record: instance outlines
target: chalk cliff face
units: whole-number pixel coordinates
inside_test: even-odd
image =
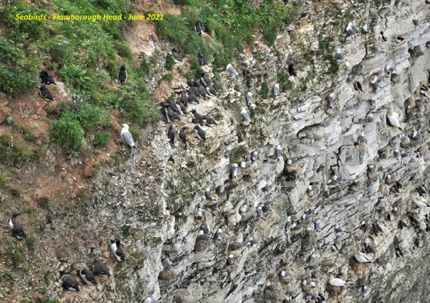
[[[429,198],[422,187],[428,188],[430,92],[423,85],[428,85],[430,57],[429,6],[425,1],[405,1],[356,1],[346,4],[321,1],[305,5],[303,17],[279,35],[273,49],[257,41],[232,63],[240,74],[234,78],[224,71],[220,73],[223,90],[219,95],[192,107],[200,113],[221,117],[216,127],[206,127],[207,141],[200,143],[188,129],[189,150],[178,141],[173,148],[168,142],[166,124],[160,123],[144,131],[144,140],[126,162],[113,166],[102,166],[92,181],[87,203],[71,203],[65,211],[48,204],[49,221],[41,234],[40,244],[52,258],[43,258],[44,268],[77,269],[89,265],[96,256],[107,263],[114,275],[100,282],[99,291],[84,287],[79,294],[61,294],[65,302],[141,302],[150,295],[162,302],[283,302],[318,302],[318,296],[328,302],[430,302],[427,279],[428,266],[430,208],[416,205]],[[108,242],[115,237],[121,238],[127,261],[118,265],[113,259]],[[288,72],[289,67],[298,75],[289,77],[289,88],[273,98],[270,90],[278,82],[277,75]],[[253,94],[255,107],[246,108],[251,115],[251,125],[243,125],[240,113],[247,91]],[[231,176],[231,164],[249,161],[254,150],[258,155],[248,168],[239,167],[237,177]],[[386,114],[392,108],[401,128],[390,126]],[[353,256],[360,252],[365,253],[373,263],[358,263]],[[349,35],[346,30],[349,21],[360,28],[357,35]],[[346,281],[346,287],[331,286],[329,282],[333,277]],[[191,121],[191,116],[174,125],[177,131]],[[261,85],[269,87],[269,98],[262,99]],[[209,235],[209,240],[198,240],[200,229]],[[214,200],[205,199],[206,187],[214,194]],[[58,284],[47,291],[52,294],[62,292]],[[219,240],[214,235],[221,227],[224,237]],[[21,281],[15,287],[25,289],[28,281]],[[282,153],[278,158],[274,149],[281,145]],[[262,206],[262,219],[257,214],[257,206]],[[196,214],[200,207],[205,214],[202,218]],[[293,226],[284,229],[289,217]],[[251,237],[259,242],[250,245]],[[171,154],[175,163],[167,161]],[[160,262],[167,258],[167,267]]]

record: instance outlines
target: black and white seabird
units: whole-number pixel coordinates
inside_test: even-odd
[[[221,228],[218,228],[217,232],[215,234],[215,239],[219,241],[223,239],[224,238],[224,234]]]
[[[214,87],[212,86],[214,85],[208,84],[210,85],[206,86],[206,91],[209,96],[214,96],[216,95],[216,91]]]
[[[216,121],[212,118],[209,116],[204,116],[203,119],[206,123],[207,126],[213,126],[217,125]]]
[[[288,72],[290,76],[292,76],[296,77],[297,75],[297,73],[295,69],[293,64],[292,63],[288,65]]]
[[[205,72],[202,72],[201,75],[200,79],[203,85],[205,86],[209,86],[211,83],[210,79],[207,76]]]
[[[170,125],[169,130],[168,128],[168,133],[167,133],[169,140],[170,144],[174,145],[175,137],[175,131],[173,125]]]
[[[192,109],[191,112],[193,115],[195,119],[195,123],[198,124],[202,124],[203,122],[204,117],[198,113],[195,109]]]
[[[121,131],[121,137],[128,146],[130,146],[130,148],[137,148],[135,144],[134,140],[131,133],[129,131],[129,125],[127,124],[123,124],[123,127]]]
[[[180,121],[181,119],[179,114],[171,108],[170,107],[166,107],[167,109],[167,115],[168,115],[170,120],[173,121]],[[176,106],[175,104],[175,108],[176,110]]]
[[[174,48],[171,50],[171,54],[174,59],[176,63],[182,62],[182,58],[179,54],[179,53],[176,48]]]
[[[56,84],[53,78],[53,76],[46,71],[44,70],[42,70],[39,75],[41,83],[44,84],[48,85],[52,84]]]
[[[118,239],[114,240],[111,240],[111,249],[116,259],[120,262],[124,261],[125,260],[125,256],[123,251],[121,247],[120,240]]]
[[[275,148],[275,155],[278,161],[279,161],[282,156],[282,150],[283,150],[281,146],[282,145],[277,145]]]
[[[198,237],[198,240],[206,241],[209,240],[209,236],[203,231],[205,230],[200,230],[197,239]]]
[[[193,94],[197,97],[201,96],[200,95],[195,82],[188,82],[188,90],[189,94]]]
[[[111,274],[107,266],[99,261],[98,259],[94,259],[93,263],[93,267],[94,273],[95,275],[106,276],[110,276]]]
[[[245,97],[247,106],[250,107],[253,103],[253,97],[251,92],[248,92]]]
[[[206,89],[204,85],[201,84],[197,86],[197,88],[199,95],[203,97],[205,99],[207,99],[207,94]]]
[[[195,31],[200,35],[202,35],[204,32],[203,27],[200,21],[197,21],[195,24]]]
[[[339,60],[343,60],[344,58],[344,53],[341,49],[337,49],[339,50],[336,50],[335,57],[334,55],[335,59]]]
[[[226,261],[226,264],[231,266],[235,264],[234,256],[233,254],[229,254]]]
[[[258,157],[258,153],[257,151],[253,151],[252,153],[251,151],[251,160],[252,162],[256,161]]]
[[[80,290],[79,285],[75,278],[68,274],[66,274],[61,277],[62,283],[62,287],[70,291],[74,291],[79,292]]]
[[[48,101],[52,101],[54,100],[52,95],[48,88],[44,85],[43,85],[40,87],[39,94],[43,99]]]
[[[276,99],[277,95],[278,97],[280,93],[280,88],[279,83],[276,83],[273,88],[273,95]]]
[[[93,273],[88,269],[84,269],[86,268],[79,270],[79,274],[82,279],[87,285],[92,286],[96,286],[97,284],[97,282]]]
[[[182,91],[180,95],[180,97],[179,101],[185,105],[186,106],[188,106],[188,96],[186,91]]]
[[[210,188],[206,188],[205,193],[205,197],[206,199],[211,201],[215,199],[214,198],[212,192],[211,193]]]
[[[125,65],[123,64],[120,68],[119,74],[118,76],[118,80],[119,80],[121,85],[124,85],[126,82],[127,78],[127,74]]]
[[[26,236],[24,230],[22,226],[17,220],[17,216],[18,216],[21,214],[17,212],[14,212],[8,224],[12,231],[12,236],[13,236],[19,240],[27,239],[26,238]]]
[[[179,139],[183,144],[184,142],[185,148],[185,149],[187,148],[186,135],[185,130],[189,128],[185,126],[186,127],[181,128],[181,129],[178,134]]]
[[[336,97],[334,93],[330,93],[327,97],[327,104],[328,108],[333,108],[335,97]]]
[[[201,67],[202,66],[207,65],[208,63],[205,57],[199,54],[197,56],[198,61]]]
[[[180,101],[177,101],[176,104],[176,106],[179,111],[181,115],[187,115],[186,106],[185,104]]]
[[[197,138],[201,140],[206,141],[206,133],[199,125],[195,125],[194,129],[196,134]]]
[[[232,163],[231,168],[231,174],[232,178],[237,178],[237,176],[239,165],[236,163]]]
[[[246,109],[244,108],[246,107],[242,107],[241,110],[241,115],[243,119],[243,124],[246,126],[250,124],[251,120],[251,119]]]
[[[199,102],[197,96],[191,92],[188,95],[188,102],[194,104],[199,104]]]
[[[150,297],[147,297],[144,303],[157,303],[157,302],[154,298]]]
[[[347,26],[346,31],[347,32],[349,36],[354,37],[358,35],[359,28],[355,26],[352,22],[349,22]]]
[[[231,75],[236,76],[238,75],[238,73],[236,69],[229,63],[226,67],[227,70]]]

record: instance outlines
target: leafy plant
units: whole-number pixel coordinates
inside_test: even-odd
[[[29,236],[26,240],[26,242],[27,246],[31,249],[34,249],[36,245],[37,241],[37,238],[33,235]]]
[[[262,99],[267,99],[269,94],[269,90],[268,86],[266,82],[263,82],[261,86],[261,91]]]
[[[93,142],[94,147],[95,146],[105,146],[109,140],[111,136],[109,133],[97,133]]]
[[[81,126],[79,122],[75,118],[74,113],[67,112],[58,120],[53,121],[52,125],[51,134],[51,139],[52,141],[61,145],[71,157],[77,156],[81,153],[82,142],[84,135],[84,131]]]

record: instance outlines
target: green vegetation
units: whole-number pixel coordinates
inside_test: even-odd
[[[123,226],[122,228],[123,236],[124,238],[128,237],[131,233],[131,227],[129,226]]]
[[[243,42],[252,43],[255,39],[254,34],[259,31],[270,46],[275,42],[278,26],[288,26],[294,19],[298,12],[300,4],[293,4],[290,10],[281,2],[274,0],[268,0],[262,1],[260,7],[256,8],[249,0],[222,0],[209,2],[202,0],[175,0],[174,3],[178,5],[184,5],[181,16],[165,15],[163,21],[156,21],[157,33],[161,38],[165,38],[180,46],[184,54],[192,54],[191,59],[200,53],[207,58],[214,57],[214,69],[225,67],[232,57],[234,51],[243,49]],[[209,44],[195,32],[194,26],[197,21],[201,22],[206,31],[214,40]],[[191,70],[195,69],[193,62],[191,62]]]
[[[13,272],[7,269],[3,270],[5,271],[0,272],[0,277],[2,280],[9,281],[13,281],[15,278],[15,276]]]
[[[5,256],[9,259],[15,267],[19,265],[25,261],[25,257],[24,253],[21,248],[15,248],[13,243],[11,239],[9,242],[8,240],[8,245],[5,252]]]
[[[16,165],[14,164],[25,162],[37,158],[38,154],[37,150],[29,148],[25,146],[21,146],[13,143],[11,136],[4,134],[6,135],[0,135],[0,161],[7,162],[11,165]],[[0,181],[1,183],[1,176]]]
[[[280,87],[280,91],[283,92],[293,88],[294,86],[293,82],[290,81],[288,73],[284,72],[281,72],[281,73],[277,75],[278,81]]]
[[[37,241],[37,238],[33,235],[29,236],[26,240],[26,242],[27,246],[31,249],[34,249],[36,245]]]
[[[6,118],[6,123],[10,125],[14,123],[14,121],[13,117],[10,116]]]
[[[1,172],[0,173],[0,186],[3,186],[9,179],[7,175]]]
[[[94,147],[95,146],[105,146],[109,140],[111,136],[109,133],[97,133],[93,142]]]
[[[62,146],[70,157],[78,156],[82,151],[82,140],[87,140],[90,134],[100,128],[111,128],[108,112],[114,109],[119,110],[119,118],[141,125],[160,119],[154,103],[149,101],[145,83],[142,78],[144,74],[152,66],[147,62],[142,61],[141,67],[135,68],[127,63],[132,60],[131,50],[124,42],[122,32],[128,27],[128,22],[115,22],[104,20],[93,22],[85,21],[63,22],[53,20],[35,21],[20,21],[15,18],[16,14],[43,14],[50,15],[54,13],[87,15],[104,14],[115,15],[132,13],[132,9],[126,0],[89,1],[81,0],[55,0],[46,5],[44,1],[29,5],[23,0],[18,0],[11,6],[0,6],[0,90],[15,97],[38,89],[38,74],[42,67],[42,62],[49,62],[49,68],[59,80],[65,82],[74,104],[64,104],[55,109],[47,108],[51,118],[55,118],[51,128],[51,139]],[[129,75],[126,85],[118,88],[111,83],[118,77],[119,66],[125,64]],[[34,139],[29,132],[23,131],[26,140],[30,141]],[[9,125],[13,123],[13,118],[6,120]]]
[[[269,95],[269,90],[268,86],[266,82],[263,82],[261,86],[261,91],[262,99],[267,99]]]
[[[165,68],[168,70],[172,70],[173,66],[175,65],[175,61],[172,55],[170,54],[168,54],[166,58]]]
[[[17,131],[21,132],[23,135],[24,140],[31,142],[34,142],[36,139],[35,135],[31,132],[31,130],[24,126],[15,124],[14,127]]]

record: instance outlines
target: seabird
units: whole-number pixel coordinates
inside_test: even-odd
[[[48,101],[52,101],[54,100],[51,93],[48,88],[44,85],[41,85],[39,92],[39,95],[44,99]]]
[[[181,102],[182,101],[177,101],[176,104],[176,106],[179,111],[181,115],[187,115],[186,107],[185,103]]]
[[[207,99],[207,94],[206,89],[204,85],[201,84],[197,86],[198,93],[205,99]]]
[[[52,75],[50,75],[47,71],[43,70],[42,70],[39,75],[41,83],[42,84],[50,85],[51,84],[56,84],[54,80]]]
[[[327,98],[327,104],[328,108],[333,108],[334,101],[335,99],[335,95],[334,93],[330,93]]]
[[[126,83],[127,75],[126,68],[124,64],[120,67],[119,75],[118,76],[118,80],[119,80],[121,85],[124,85]]]
[[[79,272],[79,274],[82,279],[87,285],[92,286],[96,286],[97,284],[97,282],[93,273],[88,269],[81,269]]]
[[[289,230],[290,229],[292,225],[291,216],[288,216],[287,219],[286,224],[285,222],[284,228],[285,230]]]
[[[282,149],[281,145],[277,145],[275,148],[275,155],[278,161],[279,161],[282,156]]]
[[[200,95],[195,82],[188,82],[188,92],[193,94],[197,97],[201,96]]]
[[[145,303],[157,303],[157,302],[154,298],[150,297],[147,297],[145,301]]]
[[[121,131],[121,137],[130,148],[136,148],[135,143],[133,139],[132,135],[129,131],[129,125],[127,124],[123,124],[123,127]]]
[[[205,211],[201,208],[199,207],[196,212],[195,214],[195,218],[198,219],[203,219],[205,216]]]
[[[415,18],[414,17],[412,21],[415,26],[418,26],[419,24],[419,20]]]
[[[385,42],[387,41],[387,38],[385,36],[383,31],[380,32],[380,33],[382,41]]]
[[[251,236],[247,244],[250,245],[255,245],[259,244],[259,243],[258,239],[253,236]]]
[[[167,269],[169,266],[169,259],[166,257],[165,259],[161,260],[161,264],[160,269],[163,270]]]
[[[210,86],[209,84],[206,88],[206,92],[209,94],[207,95],[214,96],[216,95],[216,91],[214,87],[212,87],[214,86],[210,84]]]
[[[378,87],[380,82],[381,82],[382,78],[381,78],[377,76],[373,76],[370,81],[370,83],[374,90],[375,88],[375,91]]]
[[[246,109],[244,108],[246,107],[242,107],[240,112],[242,116],[244,125],[249,125],[251,121],[250,117]]]
[[[120,262],[124,261],[125,260],[125,256],[123,251],[121,247],[120,240],[118,239],[114,240],[111,240],[111,249],[116,259]]]
[[[276,83],[273,88],[273,95],[275,99],[277,96],[279,96],[280,92],[280,88],[279,83]]]
[[[245,100],[246,98],[246,103],[248,107],[252,105],[253,101],[253,97],[251,92],[248,92],[246,95]]]
[[[252,153],[251,151],[251,161],[253,162],[257,160],[258,152],[257,151],[253,151]]]
[[[206,234],[205,234],[204,230],[200,230],[198,235],[198,239],[204,241],[209,240],[209,236]]]
[[[199,103],[198,99],[196,95],[190,91],[190,93],[188,95],[188,102],[194,104],[199,104]]]
[[[206,133],[199,125],[195,125],[194,129],[198,139],[201,140],[206,141]]]
[[[17,212],[14,212],[12,215],[11,219],[10,219],[8,224],[12,231],[12,236],[13,236],[19,240],[21,240],[26,239],[26,235],[22,226],[17,220],[17,216],[18,216],[21,214]]]
[[[317,220],[314,222],[314,226],[315,230],[320,230],[321,226],[321,220],[317,219],[319,220]]]
[[[227,70],[231,75],[236,76],[238,75],[238,73],[236,69],[229,63],[226,67]]]
[[[238,168],[239,167],[237,163],[233,163],[231,166],[231,174],[233,178],[237,178]]]
[[[414,195],[413,198],[413,200],[415,204],[418,208],[424,207],[428,207],[429,205],[427,204],[427,200],[423,197],[418,195]]]
[[[343,280],[338,278],[332,278],[329,282],[330,285],[336,287],[341,287],[346,286],[346,281]]]
[[[181,129],[178,134],[179,139],[183,144],[184,142],[185,148],[187,148],[186,135],[185,130],[189,128],[185,126],[186,127],[181,128]]]
[[[202,66],[207,65],[208,63],[205,57],[199,54],[198,53],[197,58],[198,59],[200,66]]]
[[[394,127],[399,128],[401,131],[402,129],[402,128],[398,119],[398,114],[395,112],[394,112],[392,107],[389,107],[387,111],[387,118],[390,125]]]
[[[411,139],[416,140],[421,140],[422,138],[422,137],[421,133],[414,128],[413,133],[410,135]]]
[[[340,224],[336,224],[335,228],[335,232],[338,233],[342,233],[343,231],[342,226],[341,228]]]
[[[193,115],[197,124],[202,124],[203,122],[204,117],[198,113],[195,109],[192,109],[191,112]]]
[[[174,48],[170,51],[172,52],[170,52],[176,63],[182,62],[182,59],[180,55],[179,54],[179,53],[176,48]]]
[[[215,199],[214,198],[212,192],[211,193],[210,188],[206,188],[205,193],[205,197],[206,199],[211,201]]]
[[[359,28],[355,26],[352,22],[349,22],[347,26],[346,31],[347,32],[349,36],[354,37],[358,34]]]
[[[335,59],[339,60],[343,60],[344,58],[344,53],[341,49],[337,49],[334,58],[335,56]]]
[[[195,24],[195,31],[200,35],[202,35],[204,33],[203,28],[203,27],[200,21],[197,21]]]
[[[369,33],[370,30],[369,29],[368,25],[366,24],[362,27],[362,31],[365,33]]]
[[[110,276],[111,274],[107,266],[99,261],[98,259],[94,259],[93,262],[93,267],[94,273],[95,275],[106,276]]]
[[[263,219],[263,211],[261,206],[259,206],[256,208],[257,216],[257,217]]]
[[[211,85],[211,82],[209,78],[207,77],[205,72],[202,72],[201,75],[200,79],[202,83],[204,86],[208,86]]]
[[[372,263],[372,262],[369,257],[365,254],[359,251],[360,252],[357,252],[354,256],[355,260],[360,263]]]
[[[227,258],[227,262],[226,260],[227,265],[231,265],[230,266],[235,264],[235,262],[233,254],[229,254]]]
[[[213,126],[217,125],[216,121],[212,118],[209,116],[204,116],[203,119],[206,123],[207,126]]]
[[[75,278],[68,274],[66,274],[61,277],[62,283],[62,287],[70,291],[74,291],[79,292],[80,290],[79,285]]]
[[[251,166],[252,162],[253,161],[250,160],[246,161],[242,161],[240,165],[241,168],[249,168]]]
[[[180,100],[178,100],[186,106],[188,105],[188,96],[186,91],[182,91],[180,95]]]
[[[224,234],[221,228],[218,228],[217,232],[215,234],[215,238],[218,240],[222,240],[224,236]]]
[[[363,296],[366,296],[368,289],[369,288],[365,285],[364,285],[361,290]]]
[[[168,133],[167,133],[170,143],[170,144],[174,145],[175,137],[175,131],[173,125],[170,125],[169,130],[168,128]]]
[[[293,64],[289,64],[288,67],[288,72],[290,76],[297,76],[297,74],[294,68]]]
[[[167,114],[169,117],[171,121],[179,121],[181,120],[180,115],[176,112],[177,110],[176,106],[174,103],[173,105],[175,109],[174,111],[170,106],[166,106],[167,110]]]

